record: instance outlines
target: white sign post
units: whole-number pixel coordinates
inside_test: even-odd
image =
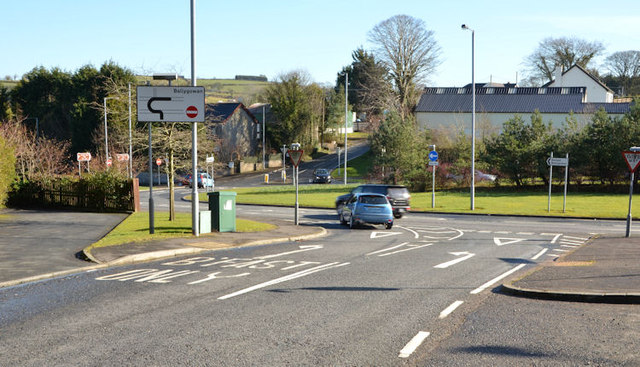
[[[204,87],[143,86],[137,86],[138,121],[143,122],[205,122],[205,106],[204,101],[205,91]]]
[[[433,148],[432,152],[431,150],[428,156],[429,160],[428,165],[433,167],[432,168],[432,208],[435,208],[435,176],[436,168],[438,165],[438,158],[439,156],[436,150],[435,151],[436,147],[437,146],[433,145],[428,146]]]
[[[193,175],[195,181],[197,177],[197,131],[195,123],[205,121],[205,91],[204,87],[191,86],[187,87],[159,86],[137,86],[137,121],[149,123],[149,214],[149,234],[155,234],[154,217],[153,184],[152,137],[152,122],[189,122],[194,123],[192,133],[192,151]],[[196,199],[192,199],[192,225],[193,235],[199,236],[198,219],[197,180],[193,186],[192,196]],[[192,83],[195,83],[195,75],[194,66],[192,63]],[[193,32],[193,13],[192,15],[192,30]],[[192,47],[194,45],[192,32]],[[168,79],[170,84],[172,79]]]
[[[632,147],[630,151],[623,151],[622,154],[627,164],[631,174],[630,186],[629,203],[626,230],[626,237],[630,237],[630,230],[632,218],[632,213],[631,215],[632,207],[632,202],[633,188],[635,177],[635,171],[640,163],[640,148],[636,147]]]
[[[566,200],[567,194],[568,176],[569,158],[569,154],[567,153],[565,158],[554,158],[552,151],[551,156],[546,161],[550,168],[549,183],[548,208],[548,212],[550,212],[550,204],[552,184],[552,170],[554,166],[558,166],[565,167],[564,193],[563,200],[563,213],[567,212],[566,211]]]
[[[91,159],[92,158],[91,153],[87,152],[78,152],[77,154],[77,158],[79,169],[79,176],[81,176],[81,162],[87,162],[87,171],[89,171],[89,162]]]

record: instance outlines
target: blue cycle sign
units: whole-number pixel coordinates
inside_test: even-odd
[[[431,150],[428,156],[430,161],[434,162],[438,160],[438,154],[434,149],[432,152]]]

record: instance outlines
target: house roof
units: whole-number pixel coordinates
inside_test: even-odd
[[[221,103],[205,104],[205,120],[216,123],[225,123],[236,111],[240,110],[244,110],[253,121],[254,123],[258,123],[258,121],[254,115],[241,103],[233,102],[228,103]]]
[[[585,74],[588,76],[598,84],[609,92],[614,93],[609,87],[604,84],[604,83],[578,64],[574,64],[572,67],[562,73],[563,76],[571,70],[571,69],[576,68],[580,70]],[[543,85],[542,87],[547,87],[556,81],[554,80]]]
[[[536,110],[542,113],[592,113],[601,107],[608,113],[615,114],[623,114],[629,111],[630,103],[582,103],[586,87],[520,88],[490,88],[476,87],[476,112],[525,114],[532,113]],[[472,107],[472,101],[471,88],[426,88],[414,112],[439,112],[452,113],[456,112],[471,113]]]

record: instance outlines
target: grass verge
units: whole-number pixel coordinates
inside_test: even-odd
[[[483,191],[476,191],[474,212],[470,210],[470,198],[468,192],[452,191],[436,191],[435,208],[431,209],[431,192],[425,193],[412,193],[411,202],[412,211],[431,212],[521,215],[625,219],[628,211],[628,194],[592,193],[568,193],[567,199],[566,212],[562,213],[563,197],[561,193],[553,193],[551,201],[551,212],[547,211],[548,192],[540,191],[519,192],[515,191]],[[237,192],[236,203],[241,204],[280,205],[294,206],[295,202],[295,187],[291,185],[281,185],[252,188],[238,188],[232,191]],[[333,208],[337,196],[348,192],[358,184],[347,185],[299,185],[299,205],[308,207]],[[640,208],[636,205],[632,213],[634,218],[640,218]],[[207,201],[207,194],[200,194],[200,200]]]
[[[94,248],[118,245],[128,243],[170,238],[188,237],[192,237],[191,218],[191,213],[176,213],[176,221],[168,221],[169,212],[155,212],[155,234],[149,234],[149,217],[148,212],[138,212],[132,214],[106,236],[99,241],[91,245],[90,248]],[[243,219],[236,219],[236,232],[251,232],[271,230],[275,228],[273,224],[264,223]],[[210,235],[215,236],[215,232],[211,234],[203,234],[202,236]]]

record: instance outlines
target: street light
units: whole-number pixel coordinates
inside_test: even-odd
[[[471,155],[471,198],[470,209],[474,211],[475,205],[475,108],[475,89],[474,66],[474,45],[475,31],[464,24],[460,27],[464,30],[470,30],[472,33],[472,128],[471,132],[472,136]]]
[[[116,97],[104,97],[103,101],[104,109],[104,124],[105,144],[105,154],[106,154],[105,158],[105,162],[106,164],[109,160],[108,138],[107,119],[107,106],[106,101],[109,99],[119,99]],[[107,166],[108,168],[108,163]]]
[[[345,117],[344,140],[344,184],[347,185],[347,153],[348,149],[347,144],[347,136],[348,114],[348,74],[349,73],[345,72]]]

